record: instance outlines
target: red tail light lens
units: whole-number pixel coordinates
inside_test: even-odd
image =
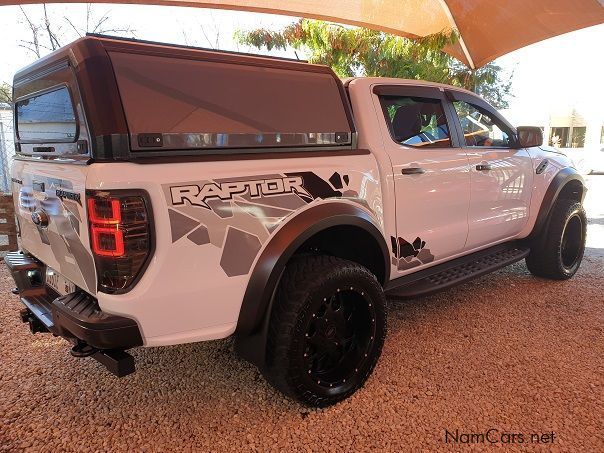
[[[88,210],[89,220],[91,223],[102,224],[119,224],[121,221],[121,204],[119,199],[113,198],[88,198]]]
[[[89,192],[87,202],[91,246],[95,259],[99,290],[108,293],[118,293],[127,291],[133,284],[141,273],[149,258],[151,251],[151,226],[149,212],[150,207],[146,194],[136,191],[116,191],[106,192]]]
[[[119,228],[109,228],[97,226],[93,224],[91,227],[91,231],[93,250],[94,253],[99,256],[122,257],[125,253],[125,249],[123,233]]]

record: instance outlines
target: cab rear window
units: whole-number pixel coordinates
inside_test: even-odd
[[[403,96],[380,95],[379,99],[392,137],[396,142],[408,146],[430,148],[450,147],[451,143],[449,131],[444,111],[440,100],[430,98]]]
[[[67,87],[62,87],[55,90],[21,100],[16,103],[17,128],[18,139],[23,142],[75,142],[77,131],[77,124],[73,104]]]

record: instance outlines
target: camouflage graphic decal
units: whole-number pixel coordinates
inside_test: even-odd
[[[25,174],[23,178],[22,187],[19,188],[18,207],[22,219],[19,223],[22,235],[38,236],[41,243],[49,247],[59,265],[58,272],[74,280],[76,284],[93,293],[96,293],[96,273],[93,257],[83,244],[81,237],[83,209],[79,193],[75,193],[72,182],[65,180],[35,175]],[[43,211],[49,218],[48,227],[35,225],[32,221],[28,221],[32,214],[38,211]]]
[[[334,173],[326,180],[311,172],[257,175],[247,177],[188,182],[176,184],[163,185],[164,194],[168,203],[168,213],[171,227],[172,243],[183,240],[189,241],[192,245],[217,247],[222,250],[220,266],[229,277],[247,274],[257,254],[274,229],[287,217],[300,208],[318,199],[345,197],[358,197],[358,192],[349,189],[350,176]]]
[[[406,270],[425,264],[432,262],[436,257],[430,253],[430,249],[425,248],[426,242],[421,240],[418,236],[411,244],[401,237],[397,238],[392,236],[391,239],[393,257],[392,260],[392,264],[396,266],[398,270]]]

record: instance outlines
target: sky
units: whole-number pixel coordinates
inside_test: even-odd
[[[601,86],[604,79],[604,24],[550,39],[519,50],[498,59],[496,63],[503,67],[505,74],[513,74],[512,95],[510,99],[510,107],[517,117],[522,117],[522,113],[529,111],[536,115],[549,111],[578,107],[586,110],[601,111],[604,104],[604,91]],[[103,26],[108,29],[131,29],[136,38],[198,46],[259,53],[256,49],[240,46],[233,39],[234,30],[247,30],[261,27],[276,30],[296,20],[292,17],[253,13],[195,8],[137,5],[95,4],[92,8],[92,23],[107,14],[110,19]],[[23,14],[17,6],[0,6],[0,82],[10,82],[16,70],[34,61],[37,57],[30,51],[24,48],[24,41],[32,40]],[[60,25],[60,34],[64,36],[64,44],[79,37],[65,18],[77,28],[84,27],[86,20],[86,6],[82,4],[48,4],[47,9],[52,22]],[[30,17],[39,21],[42,16],[42,5],[26,5],[22,8]],[[295,57],[293,51],[273,53],[283,56]],[[125,34],[117,31],[110,34]]]

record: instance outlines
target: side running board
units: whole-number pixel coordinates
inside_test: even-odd
[[[395,299],[403,299],[426,295],[463,283],[514,263],[523,259],[529,254],[530,248],[514,242],[499,245],[428,268],[393,280],[386,285],[385,291],[387,297]]]

